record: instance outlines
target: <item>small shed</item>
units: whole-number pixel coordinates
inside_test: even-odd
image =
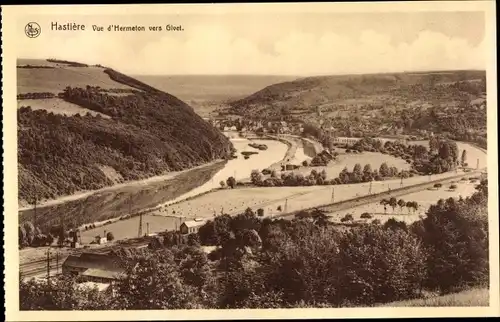
[[[204,225],[205,223],[205,221],[189,220],[191,221],[186,221],[180,225],[180,230],[181,234],[186,234],[197,233],[200,227]]]

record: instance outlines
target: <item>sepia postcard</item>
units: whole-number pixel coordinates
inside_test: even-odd
[[[6,321],[183,320],[386,317],[460,317],[499,316],[499,240],[495,1],[397,1],[356,3],[167,4],[2,6],[2,39],[5,310]]]

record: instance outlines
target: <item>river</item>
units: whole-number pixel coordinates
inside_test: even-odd
[[[236,151],[237,158],[229,160],[223,168],[213,176],[211,180],[187,193],[165,203],[159,206],[166,206],[209,191],[220,187],[220,182],[224,180],[224,184],[228,178],[232,176],[237,180],[249,178],[252,170],[256,169],[260,171],[268,167],[273,164],[281,161],[287,152],[288,146],[285,144],[276,140],[250,140],[242,138],[232,138],[230,139],[237,152]],[[260,144],[264,144],[268,146],[268,150],[257,150],[247,145],[252,142]],[[259,153],[251,155],[249,159],[245,159],[241,153],[243,151],[255,151]]]

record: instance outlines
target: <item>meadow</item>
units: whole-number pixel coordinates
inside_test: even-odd
[[[56,94],[63,91],[67,86],[74,87],[80,87],[84,88],[88,85],[99,86],[104,89],[134,89],[126,85],[113,81],[108,75],[104,73],[104,69],[99,67],[72,67],[64,66],[62,67],[56,67],[52,69],[33,69],[17,68],[17,94],[41,92],[48,92]]]
[[[71,103],[59,98],[50,98],[46,99],[31,99],[17,100],[18,109],[24,106],[29,106],[33,110],[45,110],[50,113],[59,114],[69,116],[78,114],[83,116],[89,113],[94,116],[99,115],[104,118],[110,118],[110,116],[108,115],[87,109],[75,104]]]

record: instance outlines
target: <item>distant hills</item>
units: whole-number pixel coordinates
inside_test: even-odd
[[[460,71],[415,72],[380,74],[326,76],[309,77],[271,85],[244,98],[230,102],[231,113],[251,118],[292,120],[314,124],[337,135],[387,134],[410,133],[423,130],[427,131],[450,132],[462,135],[486,133],[486,86],[485,71],[464,70]]]
[[[97,65],[91,66],[75,62],[56,60],[18,60],[18,134],[19,198],[30,203],[36,200],[49,199],[83,190],[95,189],[121,182],[139,179],[174,171],[186,169],[225,157],[231,153],[232,145],[226,137],[195,113],[191,107],[176,97],[114,70]]]

